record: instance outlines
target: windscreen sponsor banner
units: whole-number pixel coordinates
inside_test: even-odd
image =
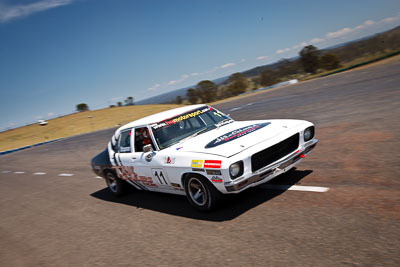
[[[204,147],[206,148],[212,148],[226,143],[244,136],[254,132],[272,123],[268,122],[264,123],[254,124],[234,130],[223,135],[213,140]]]
[[[165,127],[170,125],[175,124],[188,119],[196,117],[202,114],[211,110],[213,109],[210,107],[206,107],[206,108],[195,110],[185,114],[169,119],[166,120],[152,125],[150,126],[154,129],[157,129]]]

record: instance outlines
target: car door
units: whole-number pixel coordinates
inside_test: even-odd
[[[131,130],[129,134],[129,149],[121,149],[119,156],[121,163],[129,169],[131,178],[132,179],[141,186],[143,186],[147,189],[153,191],[158,191],[171,190],[172,188],[165,170],[163,166],[163,159],[160,152],[155,151],[155,147],[151,138],[147,127],[136,127]],[[144,146],[151,145],[153,150],[149,152],[144,152]],[[122,133],[121,138],[124,137]]]
[[[127,181],[138,189],[144,190],[148,189],[136,180],[138,179],[133,165],[129,163],[129,158],[132,157],[131,138],[131,129],[122,130],[116,138],[116,144],[114,148],[115,153],[113,157],[114,164],[113,165],[117,175],[119,178]]]

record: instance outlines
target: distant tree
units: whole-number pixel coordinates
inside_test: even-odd
[[[181,96],[177,96],[175,102],[177,104],[182,104],[182,100],[183,101]]]
[[[276,83],[277,83],[277,76],[275,71],[269,70],[265,70],[267,71],[263,71],[260,75],[260,84],[265,87],[270,86]]]
[[[244,74],[237,72],[238,73],[233,73],[233,74],[229,76],[228,81],[230,83],[240,80],[242,80],[246,79],[246,76]]]
[[[217,97],[217,85],[213,82],[208,80],[204,80],[204,81],[199,82],[196,87],[196,92],[199,99],[200,97],[201,102],[204,103],[210,102],[214,101]]]
[[[283,58],[276,63],[279,65],[278,74],[278,76],[284,76],[289,74],[290,70],[290,65],[291,61],[287,59]]]
[[[319,51],[316,47],[312,45],[308,45],[303,48],[299,53],[300,57],[303,67],[304,71],[308,73],[315,73],[317,70],[319,66],[319,56],[320,52]]]
[[[113,108],[117,106],[114,105],[113,104],[109,105],[109,108]]]
[[[235,96],[245,92],[248,86],[248,82],[245,76],[241,73],[234,73],[228,78],[228,82],[229,84],[227,90],[229,94],[229,96]]]
[[[122,106],[122,102],[117,102],[117,106],[120,107]]]
[[[85,111],[89,110],[89,108],[87,104],[85,103],[81,103],[76,105],[76,110],[79,112]]]
[[[189,90],[188,88],[186,95],[188,99],[189,103],[194,104],[196,104],[198,101],[198,96],[196,90],[192,88],[190,88]]]
[[[320,57],[320,67],[326,70],[332,70],[340,67],[340,61],[338,57],[334,54],[330,53],[326,53]]]
[[[125,105],[127,106],[134,105],[134,98],[131,96],[129,96],[125,101]]]
[[[292,60],[286,59],[282,58],[284,59],[279,60],[277,64],[279,65],[279,69],[277,71],[277,76],[281,78],[286,76],[295,74],[301,72],[302,69],[299,60]]]

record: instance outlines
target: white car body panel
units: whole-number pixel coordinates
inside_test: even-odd
[[[164,149],[147,152],[136,152],[122,153],[113,151],[117,137],[123,132],[139,126],[151,129],[150,125],[193,110],[205,107],[205,105],[192,105],[152,115],[130,123],[119,128],[115,133],[108,145],[109,159],[119,178],[126,180],[138,189],[185,195],[182,179],[186,174],[193,173],[199,174],[207,179],[222,193],[237,193],[249,188],[266,182],[295,166],[301,162],[300,155],[307,155],[319,140],[313,139],[307,142],[303,142],[303,131],[308,127],[313,127],[311,122],[300,120],[271,120],[235,121],[217,128],[180,142]],[[251,157],[258,152],[275,145],[299,132],[299,143],[296,149],[278,160],[253,172]],[[239,161],[243,161],[243,173],[240,177],[232,179],[229,173],[229,165]],[[132,133],[130,143],[134,144],[134,137]],[[155,137],[151,134],[153,142]]]

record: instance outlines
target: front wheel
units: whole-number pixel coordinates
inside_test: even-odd
[[[214,186],[208,181],[205,178],[198,175],[190,175],[186,180],[185,185],[185,189],[188,200],[192,206],[193,205],[196,208],[203,211],[207,211],[212,210],[215,206],[219,198],[220,194]]]
[[[127,186],[126,182],[117,177],[114,172],[108,171],[105,174],[105,179],[108,187],[111,192],[112,193],[117,196],[121,196],[125,194],[127,191]]]

